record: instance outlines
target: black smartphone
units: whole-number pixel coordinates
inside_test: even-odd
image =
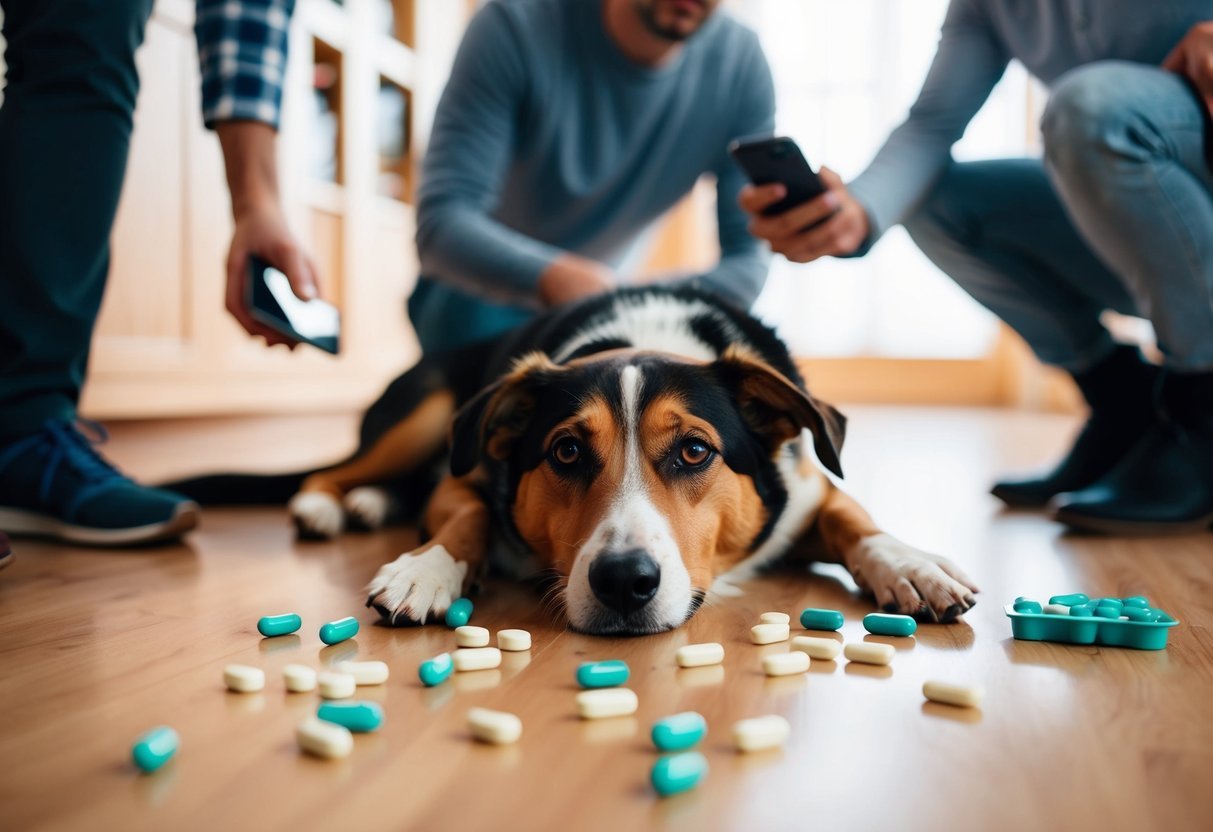
[[[819,177],[811,168],[795,142],[788,137],[756,137],[737,139],[729,144],[729,153],[756,186],[777,183],[783,184],[787,190],[786,197],[762,211],[765,216],[776,215],[825,193],[827,189]]]
[[[250,256],[249,261],[249,278],[247,282],[248,304],[252,318],[287,336],[335,355],[339,353],[340,313],[334,305],[320,299],[305,301],[296,297],[285,274],[256,256]]]

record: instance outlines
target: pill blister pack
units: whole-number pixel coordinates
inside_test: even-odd
[[[1022,597],[1005,606],[1004,610],[1011,623],[1014,639],[1129,648],[1143,650],[1160,650],[1166,647],[1170,629],[1180,623],[1164,611],[1150,607],[1148,600],[1139,596],[1124,598],[1090,598],[1082,593],[1051,597],[1047,605]]]

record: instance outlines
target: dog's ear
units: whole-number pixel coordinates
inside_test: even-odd
[[[744,349],[730,348],[711,367],[721,383],[733,393],[740,413],[750,430],[763,439],[771,450],[800,435],[802,429],[809,428],[814,438],[814,448],[818,458],[827,469],[838,476],[842,476],[840,454],[845,435],[846,418],[832,406],[813,397],[756,355]]]
[[[453,421],[450,440],[451,450],[450,467],[452,475],[459,477],[471,472],[485,456],[501,461],[509,456],[513,443],[524,431],[534,412],[538,390],[565,371],[542,352],[533,352],[519,358],[506,376],[481,391],[459,410]]]

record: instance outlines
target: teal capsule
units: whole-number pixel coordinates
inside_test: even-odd
[[[654,723],[651,733],[652,740],[657,749],[664,751],[681,751],[692,747],[703,738],[707,730],[706,722],[703,716],[693,710],[664,718]]]
[[[1073,594],[1056,595],[1051,597],[1048,602],[1050,604],[1056,604],[1068,606],[1074,606],[1087,603],[1090,599],[1087,595],[1079,593],[1071,593]]]
[[[844,618],[842,613],[834,610],[810,608],[805,608],[800,617],[801,624],[805,629],[831,631],[837,631],[843,626]]]
[[[293,633],[301,629],[302,621],[300,615],[291,613],[271,616],[264,616],[258,620],[257,628],[261,635],[268,637],[274,637]]]
[[[1094,613],[1093,608],[1089,605],[1078,605],[1069,608],[1069,615],[1073,617],[1083,617],[1085,618],[1092,617]]]
[[[1125,606],[1120,613],[1131,621],[1140,622],[1156,622],[1159,618],[1158,613],[1150,609],[1133,606]]]
[[[1149,600],[1142,596],[1132,596],[1121,599],[1124,607],[1149,608]]]
[[[576,679],[579,685],[584,688],[604,688],[621,686],[628,680],[630,672],[627,664],[620,660],[608,660],[597,662],[586,662],[581,664],[576,671]]]
[[[328,645],[339,643],[355,636],[359,631],[359,623],[357,619],[351,616],[326,623],[320,628],[319,635],[321,641]]]
[[[663,797],[687,791],[698,785],[707,774],[708,764],[703,755],[697,752],[686,752],[660,758],[654,765],[651,772],[651,782],[656,792]]]
[[[917,626],[916,621],[910,616],[880,613],[869,613],[863,619],[863,625],[871,634],[893,636],[909,636],[915,633]]]
[[[367,701],[327,701],[320,704],[317,711],[317,717],[322,720],[340,725],[355,733],[365,733],[377,730],[383,722],[384,716],[382,708],[378,703]]]
[[[444,653],[420,663],[418,674],[421,682],[428,687],[435,686],[445,681],[451,674],[453,670],[453,662],[449,653]]]
[[[140,736],[132,746],[132,760],[137,767],[145,772],[150,773],[158,770],[174,756],[179,746],[179,737],[176,731],[167,726],[159,726]]]
[[[1015,612],[1029,614],[1041,614],[1043,609],[1040,603],[1033,600],[1025,599],[1016,601],[1013,608]]]
[[[455,628],[466,625],[470,619],[473,611],[473,604],[469,599],[461,597],[455,600],[448,609],[445,616],[445,622],[448,627]]]
[[[1108,619],[1118,619],[1121,614],[1120,608],[1109,606],[1096,606],[1094,610],[1094,615],[1100,617]]]
[[[1100,598],[1096,603],[1096,607],[1111,607],[1116,609],[1120,609],[1124,606],[1123,602],[1117,598]]]

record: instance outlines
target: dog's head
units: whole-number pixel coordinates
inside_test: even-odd
[[[457,415],[452,432],[452,473],[460,477],[483,465],[495,499],[505,506],[519,538],[560,578],[563,604],[573,628],[590,633],[640,634],[675,628],[696,611],[716,575],[744,559],[767,532],[785,495],[774,461],[785,444],[809,429],[821,464],[838,474],[845,419],[831,407],[816,400],[755,355],[735,348],[713,363],[697,363],[661,354],[619,350],[558,366],[538,352],[519,360],[510,374],[482,392]]]

